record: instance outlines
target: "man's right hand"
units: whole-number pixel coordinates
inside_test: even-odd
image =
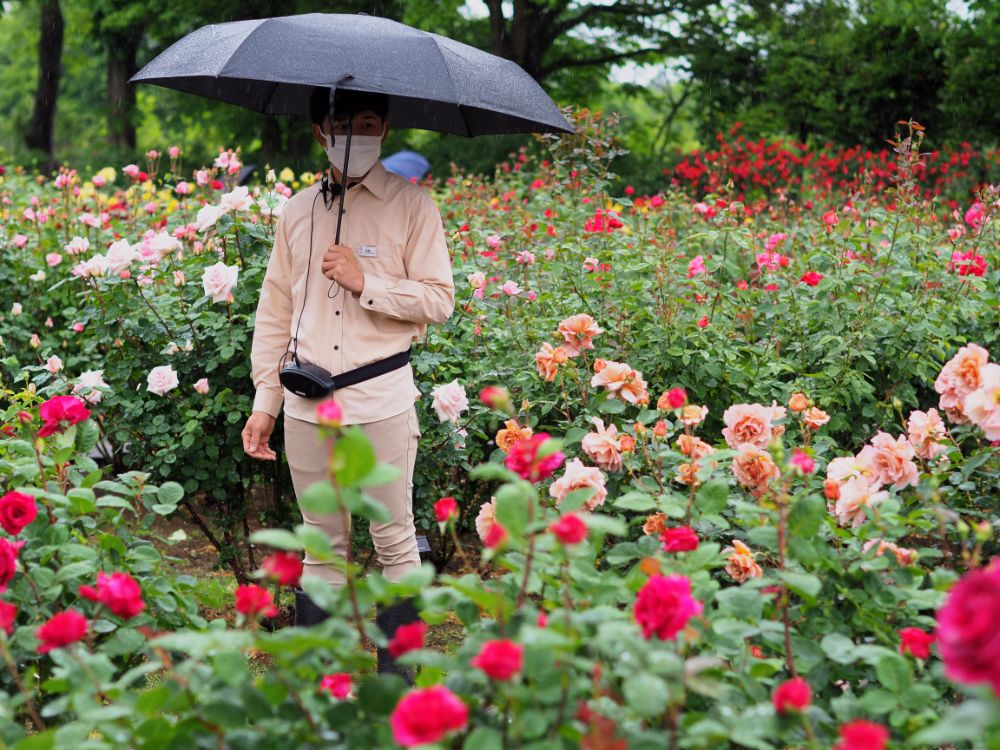
[[[276,460],[276,453],[270,448],[268,443],[276,422],[275,418],[265,412],[255,411],[249,417],[241,434],[245,453],[249,456],[261,460]]]

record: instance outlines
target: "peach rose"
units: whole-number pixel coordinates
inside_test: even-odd
[[[640,372],[633,369],[628,365],[620,362],[609,361],[604,364],[603,368],[594,375],[591,381],[591,386],[605,386],[609,392],[609,397],[617,397],[626,402],[634,404],[646,404],[650,400],[646,384]]]
[[[965,414],[971,422],[983,430],[987,439],[991,441],[1000,440],[1000,364],[988,364],[981,369],[981,383],[978,389],[968,394],[965,399]]]
[[[853,477],[840,486],[840,495],[836,503],[834,511],[839,523],[843,525],[851,524],[854,529],[865,523],[867,517],[863,508],[876,506],[888,498],[888,492],[877,489],[877,485],[873,487],[864,477]]]
[[[583,452],[603,469],[610,471],[617,471],[622,468],[621,445],[621,438],[615,425],[611,424],[605,428],[603,421],[596,417],[592,419],[597,431],[588,433],[582,438],[581,445]]]
[[[678,451],[694,460],[696,460],[715,453],[715,449],[710,445],[697,437],[681,433],[676,444]]]
[[[744,444],[750,444],[760,448],[766,448],[772,437],[771,421],[773,414],[772,408],[757,404],[736,404],[728,408],[723,415],[723,419],[726,426],[722,432],[723,436],[730,448],[737,449]]]
[[[907,432],[909,439],[915,450],[917,456],[925,460],[930,460],[947,448],[942,442],[946,437],[946,429],[943,421],[936,409],[931,408],[926,412],[914,410],[907,421]]]
[[[886,484],[892,484],[897,490],[919,483],[917,465],[912,460],[915,454],[914,448],[907,438],[901,435],[896,439],[880,430],[870,442],[874,452],[872,459],[872,467],[875,475],[879,482]]]
[[[535,355],[536,366],[538,373],[547,382],[553,381],[558,370],[558,366],[566,362],[568,355],[563,347],[554,348],[548,342],[544,342],[539,350]]]
[[[809,401],[805,394],[797,392],[792,394],[789,403],[788,408],[797,413],[804,411],[809,407]]]
[[[578,356],[583,350],[594,349],[592,338],[603,331],[589,314],[578,314],[568,317],[559,323],[557,331],[564,341],[563,346],[569,356]]]
[[[598,468],[584,466],[580,459],[573,459],[566,464],[566,470],[560,478],[553,482],[549,489],[549,494],[559,503],[572,491],[584,488],[592,488],[596,490],[584,504],[585,509],[593,511],[596,507],[604,504],[607,494],[604,475]]]
[[[695,426],[701,423],[706,418],[708,411],[708,407],[690,404],[683,407],[680,414],[680,421],[686,426]]]
[[[504,429],[499,430],[495,438],[496,445],[506,454],[514,444],[520,440],[530,438],[533,433],[532,428],[525,426],[521,428],[516,419],[506,420]]]
[[[816,407],[811,407],[803,413],[803,422],[809,429],[817,430],[830,421],[829,415],[822,410]]]
[[[733,458],[732,470],[740,484],[750,489],[754,495],[758,496],[766,492],[770,481],[780,476],[779,470],[769,453],[750,443],[744,443],[738,447],[739,454]]]
[[[739,540],[733,540],[733,546],[725,548],[722,552],[729,555],[727,560],[726,571],[736,582],[742,583],[751,578],[762,576],[763,572],[759,565],[755,562],[752,550]]]
[[[495,511],[495,497],[488,501],[483,503],[475,519],[475,524],[477,532],[481,540],[485,542],[494,523]]]
[[[873,466],[874,448],[868,444],[855,456],[839,457],[831,460],[827,467],[827,479],[842,484],[849,479],[856,477],[861,477],[873,484],[879,484]]]
[[[896,558],[897,562],[900,567],[907,567],[913,565],[917,559],[917,551],[914,549],[900,547],[893,542],[881,539],[872,539],[865,543],[862,548],[862,552],[867,552],[877,545],[878,545],[875,555],[877,557],[882,555],[887,551],[891,551]]]
[[[656,513],[648,516],[643,525],[643,533],[648,536],[660,536],[666,529],[666,516],[662,513]]]
[[[967,395],[981,387],[981,369],[989,361],[989,352],[978,344],[970,344],[961,348],[955,356],[945,365],[935,381],[935,390],[940,394],[939,408],[944,409],[951,420],[957,423],[965,423],[964,401]]]
[[[701,483],[697,477],[697,474],[700,468],[696,461],[680,464],[675,478],[679,482],[688,486],[698,487]]]

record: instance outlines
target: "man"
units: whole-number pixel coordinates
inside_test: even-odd
[[[314,483],[327,478],[327,447],[318,437],[316,406],[322,398],[305,398],[283,388],[278,378],[283,356],[296,345],[299,360],[320,365],[335,376],[407,351],[425,333],[427,324],[445,322],[454,310],[454,285],[440,212],[424,189],[386,171],[377,156],[389,132],[388,99],[383,95],[337,89],[331,129],[327,88],[315,89],[310,105],[313,137],[326,151],[331,163],[327,182],[318,182],[293,196],[283,208],[260,294],[251,352],[252,376],[256,390],[253,410],[242,433],[245,453],[260,460],[277,459],[268,442],[283,403],[285,448],[297,499]],[[408,360],[400,367],[334,392],[342,408],[344,425],[359,424],[372,443],[379,461],[397,466],[400,476],[391,484],[366,490],[389,511],[390,521],[370,524],[370,532],[384,576],[395,582],[420,565],[412,509],[412,475],[420,433],[414,404],[419,395]],[[314,515],[302,509],[304,523],[327,533],[337,554],[346,555],[351,536],[338,516]],[[412,603],[402,602],[380,612],[378,622],[390,638],[398,625],[417,619]],[[349,117],[352,133],[340,244],[334,242],[339,201],[335,196],[341,177]],[[310,625],[327,616],[303,591],[296,591],[296,625]],[[339,587],[346,582],[342,572],[305,555],[303,576],[317,576]],[[387,652],[379,651],[379,671],[396,671]]]

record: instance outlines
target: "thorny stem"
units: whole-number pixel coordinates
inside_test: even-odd
[[[339,510],[347,538],[347,544],[345,552],[346,567],[345,565],[346,584],[352,609],[352,617],[362,643],[365,638],[362,618],[358,601],[352,568],[353,556],[353,546],[351,542],[350,528],[351,518],[349,511],[341,498]],[[333,452],[336,440],[334,437],[328,437],[327,442],[330,456],[328,463],[330,480],[336,497],[340,498],[341,491],[333,469]]]
[[[36,710],[31,696],[25,687],[21,679],[7,646],[7,640],[5,636],[0,636],[0,651],[16,685],[19,691],[24,697],[27,710],[36,728],[40,731],[45,731],[46,727],[40,716]]]

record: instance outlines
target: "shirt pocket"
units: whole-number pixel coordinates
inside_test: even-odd
[[[359,243],[355,249],[357,259],[363,271],[369,272],[384,278],[399,279],[407,277],[403,257],[403,243],[398,241],[380,239],[377,243]],[[368,248],[374,247],[374,256]]]

